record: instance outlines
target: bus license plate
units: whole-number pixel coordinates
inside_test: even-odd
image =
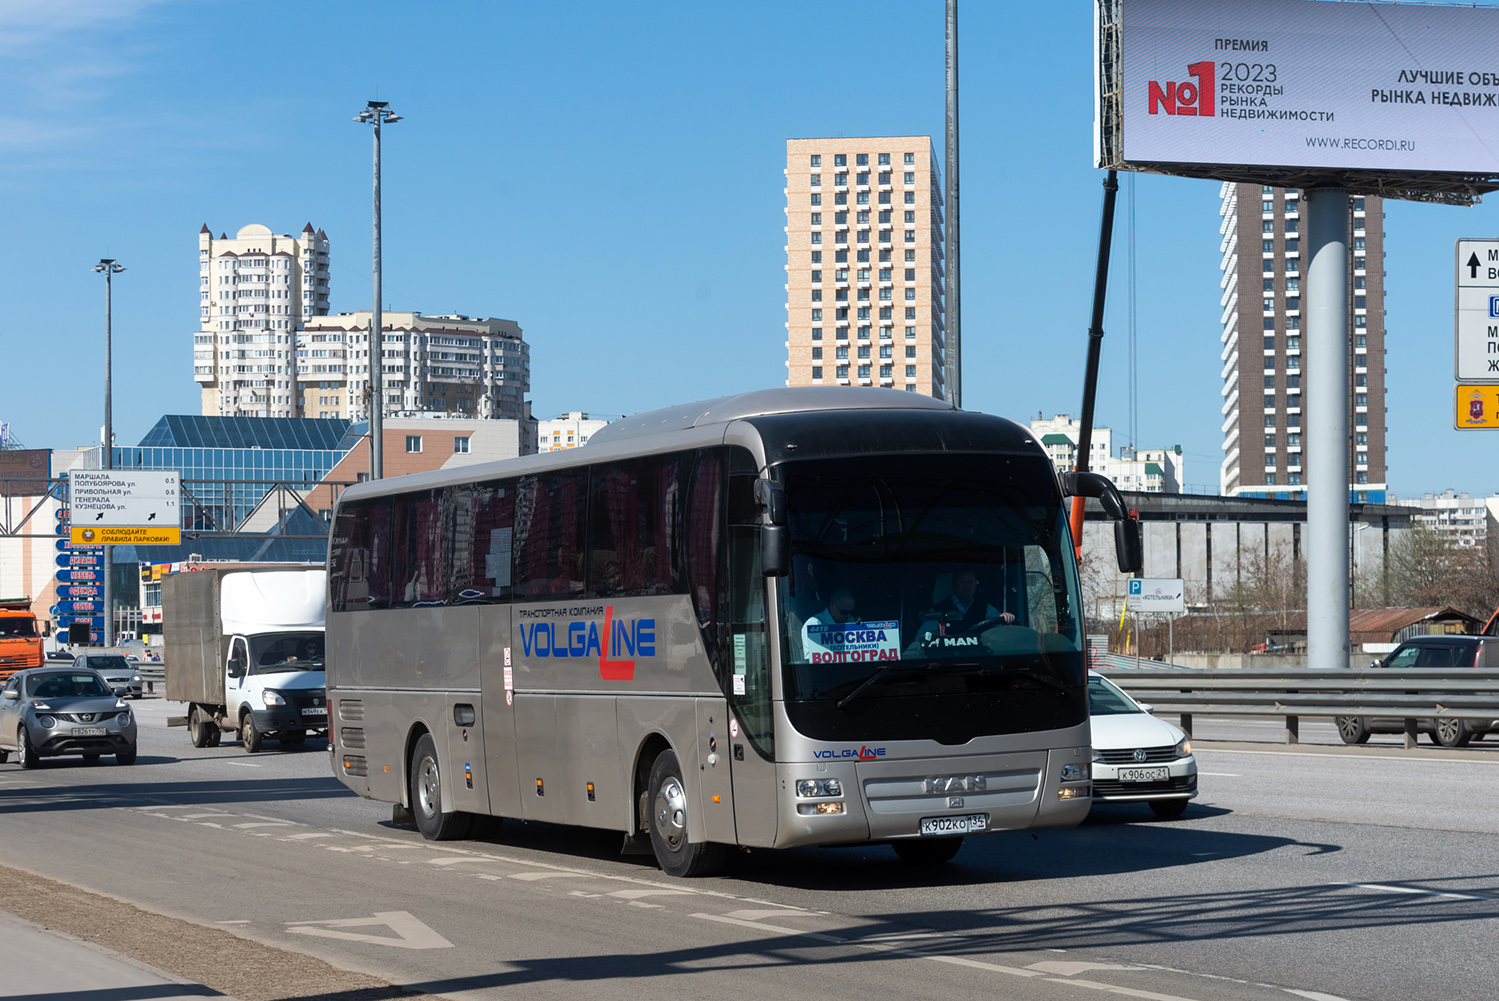
[[[301,710],[301,714],[305,716],[327,716],[327,707],[317,707],[315,708],[305,708]]]
[[[107,735],[105,728],[75,728],[71,731],[73,736],[90,737],[98,737]]]
[[[987,830],[987,815],[978,814],[963,816],[924,818],[920,820],[919,833],[923,835],[939,835],[962,834]]]
[[[1169,767],[1160,767],[1156,768],[1141,768],[1121,769],[1118,773],[1118,781],[1123,782],[1159,782],[1168,781],[1170,777]]]

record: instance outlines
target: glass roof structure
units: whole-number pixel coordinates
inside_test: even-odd
[[[140,447],[246,449],[347,450],[348,445],[340,445],[352,423],[345,419],[316,419],[200,416],[196,415],[164,415],[140,442]]]

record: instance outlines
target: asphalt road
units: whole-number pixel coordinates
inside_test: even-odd
[[[649,857],[620,857],[618,835],[510,821],[480,840],[436,845],[389,823],[390,807],[355,798],[331,777],[323,744],[247,756],[236,741],[200,751],[164,723],[178,707],[149,698],[138,704],[142,756],[133,768],[62,759],[31,773],[0,764],[0,862],[286,951],[287,963],[265,963],[265,997],[290,996],[300,953],[416,991],[461,998],[638,998],[644,992],[718,998],[1020,997],[1062,1001],[1111,994],[1160,999],[1439,998],[1487,996],[1499,971],[1499,808],[1489,790],[1499,774],[1499,745],[1466,751],[1402,750],[1398,736],[1350,749],[1306,720],[1300,747],[1285,747],[1279,722],[1255,729],[1233,719],[1198,723],[1202,795],[1178,822],[1157,822],[1145,807],[1099,807],[1079,829],[969,838],[953,864],[933,870],[910,869],[882,847],[743,853],[721,879],[676,881],[662,875]],[[1234,743],[1201,743],[1220,724]]]

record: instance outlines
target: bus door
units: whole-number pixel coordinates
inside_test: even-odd
[[[697,794],[701,803],[704,828],[702,833],[705,840],[732,845],[737,842],[732,784],[732,757],[731,718],[727,702],[721,698],[698,698],[696,702],[697,731],[699,736],[698,759],[705,767],[699,772],[700,786]]]
[[[730,714],[728,749],[731,767],[737,840],[741,845],[769,847],[775,843],[777,827],[777,781],[774,759],[772,698],[766,596],[768,587],[760,571],[760,535],[758,525],[730,525],[730,618],[725,666],[728,671]]]
[[[512,612],[509,605],[499,604],[484,607],[481,617],[479,650],[482,699],[482,744],[490,814],[495,816],[519,818],[522,812],[516,753],[512,646],[511,629]]]

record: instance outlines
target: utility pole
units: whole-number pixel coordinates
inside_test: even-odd
[[[959,193],[958,1],[946,0],[946,215],[945,219],[946,269],[945,296],[945,398],[955,407],[962,406]]]
[[[112,275],[127,270],[113,259],[102,259],[92,270],[104,274],[106,282],[104,358],[105,367],[104,380],[104,419],[101,452],[101,469],[108,470],[113,469],[112,443],[113,439],[112,422]],[[114,634],[112,599],[112,546],[102,545],[102,586],[103,621],[102,639],[105,647],[113,646]]]
[[[373,297],[369,355],[373,390],[370,414],[370,434],[371,440],[370,479],[377,480],[383,478],[383,351],[381,207],[381,139],[382,125],[400,121],[402,117],[389,110],[387,101],[368,101],[366,109],[352,120],[373,125]]]

